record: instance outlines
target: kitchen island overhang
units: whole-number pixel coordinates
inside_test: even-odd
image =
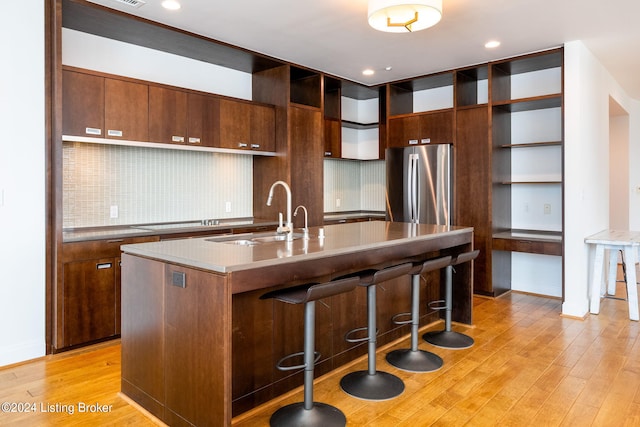
[[[123,246],[122,287],[122,304],[123,392],[159,418],[171,424],[180,420],[199,425],[229,425],[232,415],[231,405],[234,400],[234,414],[252,403],[243,403],[236,410],[235,401],[248,393],[247,383],[264,390],[267,383],[271,388],[267,397],[250,397],[257,404],[277,394],[279,377],[272,372],[274,352],[285,344],[273,344],[273,348],[265,348],[265,329],[277,330],[278,315],[268,303],[255,301],[260,293],[269,289],[321,279],[326,280],[343,274],[371,268],[377,268],[408,260],[417,260],[445,254],[456,254],[472,249],[473,228],[376,221],[325,226],[323,239],[319,227],[311,228],[309,241],[301,237],[292,241],[252,242],[253,235],[244,235],[175,240]],[[457,274],[455,283],[454,320],[470,325],[472,288],[470,268],[464,268]],[[139,327],[140,313],[161,310],[164,314],[156,316],[156,325],[151,328]],[[243,346],[259,346],[264,352],[241,357],[235,354]],[[203,405],[214,397],[221,407],[205,410]],[[244,324],[244,317],[256,324],[249,327]],[[255,376],[271,378],[250,378],[252,370],[259,371]],[[164,381],[149,380],[155,375],[161,376]],[[135,307],[149,303],[157,307]],[[258,370],[257,364],[270,366]],[[151,359],[152,363],[136,361]]]

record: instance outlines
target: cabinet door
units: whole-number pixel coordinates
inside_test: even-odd
[[[149,86],[149,138],[151,142],[155,142],[181,144],[186,142],[187,134],[187,93],[176,90],[153,86]]]
[[[63,268],[64,280],[64,301],[63,322],[64,346],[71,346],[113,336],[116,332],[116,273],[115,258],[92,260],[65,263]]]
[[[128,140],[145,141],[149,141],[149,114],[148,110],[149,100],[149,92],[148,85],[107,78],[105,81],[105,118],[106,138]]]
[[[224,99],[220,99],[220,147],[232,149],[246,149],[250,148],[251,120],[251,111],[250,104]]]
[[[63,118],[62,121],[62,131],[64,135],[104,137],[104,78],[87,74],[64,70],[62,74],[63,78],[62,97]]]
[[[265,151],[275,151],[275,111],[273,107],[271,107],[260,105],[250,105],[251,115],[250,144],[250,148],[254,150]]]
[[[480,250],[480,254],[473,263],[474,283],[474,291],[490,295],[492,291],[491,266],[492,260],[491,241],[492,237],[491,222],[492,211],[491,202],[491,147],[488,132],[488,110],[485,106],[459,110],[457,114],[457,136],[455,150],[455,180],[456,184],[455,201],[455,224],[474,227],[474,248]]]
[[[389,147],[403,147],[416,144],[419,142],[420,126],[419,116],[412,115],[410,116],[394,118],[389,120],[388,135],[388,143]]]
[[[324,119],[324,157],[339,158],[341,157],[341,123],[339,120],[331,119]]]
[[[435,144],[444,144],[453,142],[453,111],[446,111],[448,112],[431,113],[418,116],[420,124],[419,137],[419,143],[422,144],[428,143]]]
[[[219,114],[220,107],[218,98],[211,96],[189,93],[187,98],[188,108],[188,120],[186,144],[191,145],[200,145],[210,147],[218,146],[219,126]]]

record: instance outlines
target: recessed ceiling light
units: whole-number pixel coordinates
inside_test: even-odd
[[[181,6],[179,2],[175,0],[165,0],[161,3],[163,8],[170,10],[177,10],[181,8]]]
[[[499,41],[495,40],[492,40],[485,43],[485,48],[491,49],[500,46],[501,43]]]
[[[366,69],[362,71],[362,74],[366,76],[370,76],[376,73],[375,72],[373,69]]]
[[[389,66],[385,67],[386,72],[387,71],[391,71],[392,70],[392,66]]]

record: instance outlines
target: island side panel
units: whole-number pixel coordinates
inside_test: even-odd
[[[230,425],[231,417],[231,398],[228,392],[231,388],[231,318],[230,313],[231,301],[225,276],[166,263],[165,274],[165,392],[166,399],[165,422],[171,426],[189,423],[198,426]]]
[[[122,255],[122,283],[121,287],[122,303],[121,313],[122,317],[121,343],[122,353],[122,370],[121,389],[123,393],[135,401],[155,416],[164,420],[164,397],[165,393],[164,382],[164,267],[163,263],[126,254]]]
[[[231,425],[231,296],[225,275],[175,265],[124,253],[122,261],[122,392],[169,425],[189,425],[208,426]]]

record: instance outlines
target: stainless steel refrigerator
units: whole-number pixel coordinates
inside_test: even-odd
[[[450,144],[435,144],[401,148],[387,148],[386,153],[387,206],[387,219],[392,221],[430,224],[451,225],[453,180],[452,163],[452,148]]]

